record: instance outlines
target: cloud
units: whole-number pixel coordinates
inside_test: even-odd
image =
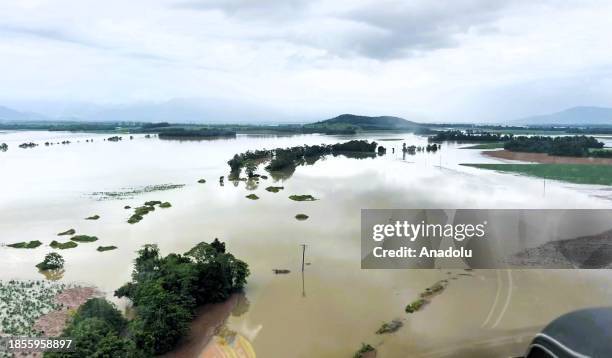
[[[442,2],[419,0],[147,0],[88,2],[77,0],[26,0],[0,2],[0,13],[12,15],[0,20],[0,105],[13,101],[71,101],[100,103],[163,102],[175,98],[244,99],[295,118],[323,118],[347,112],[370,114],[389,113],[408,116],[419,113],[435,119],[489,119],[556,110],[581,104],[612,106],[612,75],[609,71],[612,55],[608,34],[612,32],[612,2],[601,0],[457,0]]]
[[[413,2],[397,1],[382,1],[369,4],[341,15],[341,17],[366,24],[379,30],[374,36],[356,37],[352,39],[352,50],[358,54],[370,58],[381,59],[405,57],[420,52],[458,46],[459,42],[456,36],[488,25],[503,13],[503,9],[512,5],[514,1],[488,0],[458,0],[446,2],[420,1]]]
[[[372,59],[386,60],[412,56],[419,53],[458,46],[458,35],[478,31],[482,34],[496,31],[493,21],[504,15],[504,11],[515,6],[538,3],[543,0],[528,1],[524,0],[456,0],[447,2],[390,0],[370,1],[340,1],[337,6],[330,6],[328,1],[282,0],[189,0],[176,3],[174,8],[203,11],[218,11],[231,18],[236,18],[241,21],[257,23],[268,22],[272,29],[258,39],[278,40],[280,39],[294,43],[299,46],[304,45],[321,49],[334,56],[359,56]]]
[[[172,7],[180,9],[186,9],[204,11],[220,11],[229,16],[237,16],[245,18],[257,19],[258,18],[279,19],[286,16],[293,16],[300,11],[303,11],[309,4],[309,0],[214,0],[185,0],[173,4]]]
[[[6,35],[11,35],[35,37],[46,40],[61,42],[96,48],[105,48],[105,46],[90,41],[82,37],[57,28],[47,27],[49,28],[25,26],[20,26],[4,24],[0,24],[0,33],[4,33]]]

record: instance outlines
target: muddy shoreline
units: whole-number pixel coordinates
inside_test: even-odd
[[[101,296],[101,293],[95,287],[73,287],[65,290],[56,295],[55,302],[62,307],[58,310],[54,310],[43,315],[36,320],[34,324],[34,329],[42,333],[43,336],[52,337],[60,336],[66,325],[67,321],[70,316],[70,311],[75,310],[91,298]]]

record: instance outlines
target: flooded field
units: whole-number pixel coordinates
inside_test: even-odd
[[[66,261],[62,282],[96,286],[108,295],[129,279],[136,250],[146,243],[157,243],[163,254],[186,251],[200,241],[211,241],[216,237],[226,242],[230,251],[250,265],[251,273],[244,297],[240,299],[221,332],[226,346],[239,345],[260,357],[350,357],[364,341],[376,347],[380,357],[439,357],[451,352],[469,357],[505,356],[522,354],[528,335],[562,313],[582,307],[608,305],[612,302],[612,277],[604,271],[523,270],[507,271],[484,270],[468,272],[433,270],[360,270],[360,208],[611,208],[612,193],[608,187],[570,184],[486,171],[458,165],[462,163],[500,163],[499,159],[482,156],[479,150],[458,149],[463,145],[447,143],[436,153],[402,154],[401,145],[426,145],[427,138],[410,134],[374,134],[354,137],[312,135],[288,136],[239,135],[236,139],[201,141],[172,141],[135,135],[132,141],[127,134],[118,143],[103,140],[111,135],[56,132],[0,132],[0,141],[9,144],[9,151],[0,154],[0,259],[3,263],[0,279],[43,279],[35,266],[50,250],[51,240],[66,241],[56,234],[73,228],[77,234],[96,236],[98,241],[79,243],[77,248],[60,250]],[[219,177],[229,174],[228,160],[236,153],[256,149],[339,142],[354,138],[376,140],[388,149],[386,156],[360,159],[328,156],[312,165],[299,166],[294,173],[255,182],[219,183]],[[403,308],[427,287],[442,279],[450,280],[447,289],[417,314],[407,315]],[[126,223],[134,209],[150,199],[171,203],[171,207],[156,209],[135,225]],[[375,335],[381,324],[397,318],[404,320],[402,328],[390,335]],[[35,239],[44,244],[34,249],[15,249],[3,245]],[[309,194],[320,200],[300,202],[288,199],[290,195]],[[306,244],[306,272],[301,273],[302,244]],[[23,149],[16,147],[23,142],[37,142],[37,147]],[[71,144],[47,146],[43,143],[70,140]],[[99,252],[97,246],[117,246],[114,250]],[[265,191],[271,185],[285,187],[277,192]],[[289,274],[275,275],[273,269],[291,270]],[[308,215],[308,220],[296,220],[297,213]],[[259,200],[248,200],[248,194],[256,194]],[[98,214],[98,220],[84,220]]]

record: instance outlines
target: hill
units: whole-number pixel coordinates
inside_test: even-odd
[[[24,112],[17,111],[7,107],[0,106],[0,121],[5,121],[9,122],[18,121],[32,121],[45,120],[46,118],[39,114],[34,113]]]
[[[579,107],[574,107],[558,112],[550,114],[526,117],[511,122],[514,124],[529,125],[612,125],[612,108],[600,107],[592,107],[583,106]]]
[[[304,125],[305,128],[316,128],[351,129],[349,128],[360,130],[415,130],[421,126],[417,123],[399,117],[389,116],[378,116],[374,117],[349,114],[343,114],[336,117],[310,124]]]

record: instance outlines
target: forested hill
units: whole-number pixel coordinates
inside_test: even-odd
[[[336,117],[303,126],[306,128],[329,127],[334,127],[338,128],[343,127],[356,127],[362,130],[407,130],[419,128],[419,124],[399,117],[389,116],[378,116],[374,117],[349,114],[343,114]]]

